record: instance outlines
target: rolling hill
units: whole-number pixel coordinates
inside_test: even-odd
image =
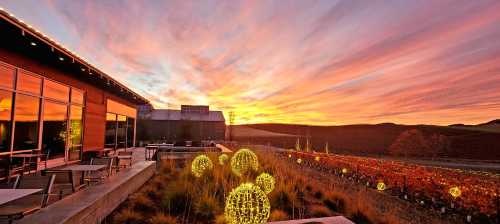
[[[302,147],[307,136],[310,136],[310,140],[315,151],[322,151],[326,142],[328,142],[330,150],[341,153],[360,155],[387,155],[388,148],[401,133],[407,130],[416,129],[427,135],[438,134],[445,136],[449,139],[449,144],[448,149],[444,157],[467,159],[496,160],[500,160],[500,139],[499,120],[495,120],[487,123],[476,125],[460,125],[444,126],[422,125],[400,125],[391,123],[387,123],[371,125],[367,124],[355,125],[333,126],[312,126],[288,124],[265,124],[237,125],[233,127],[234,133],[238,132],[234,139],[240,141],[249,141],[264,144],[270,143],[275,146],[287,148],[294,148],[297,138],[301,138]],[[261,134],[257,135],[253,135],[251,130],[259,130],[274,133],[269,135]],[[285,136],[275,134],[286,134]]]

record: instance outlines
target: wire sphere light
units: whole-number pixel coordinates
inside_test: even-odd
[[[257,157],[255,153],[248,149],[240,149],[235,153],[231,159],[231,166],[233,173],[237,175],[237,176],[241,176],[246,173],[252,170],[256,171],[258,168],[258,161]]]
[[[229,159],[229,156],[226,154],[222,154],[218,157],[219,163],[220,165],[224,165]]]
[[[270,203],[268,198],[264,192],[257,186],[250,183],[244,183],[232,190],[228,197],[226,199],[225,212],[225,217],[229,224],[261,224],[266,222],[269,217],[270,211]]]
[[[377,190],[380,191],[384,191],[386,188],[386,186],[384,182],[378,182],[376,188],[377,186]]]
[[[199,155],[193,160],[191,166],[191,170],[194,176],[199,178],[200,177],[206,172],[213,169],[213,164],[209,157],[205,155]]]
[[[274,177],[269,174],[264,172],[258,176],[257,177],[255,183],[258,186],[267,194],[268,194],[273,191],[275,186],[275,182]]]
[[[449,194],[454,198],[460,197],[462,192],[461,191],[459,187],[455,186],[453,188],[452,186],[449,190]]]

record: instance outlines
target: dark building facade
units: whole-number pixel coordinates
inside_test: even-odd
[[[205,141],[219,141],[224,140],[226,127],[224,117],[222,111],[210,111],[208,106],[181,105],[181,110],[163,109],[154,109],[150,106],[143,106],[139,108],[137,128],[137,140],[145,143],[162,141],[172,143],[181,144],[186,141],[200,142]]]
[[[101,151],[106,148],[117,148],[134,145],[136,129],[137,105],[150,104],[148,101],[67,49],[6,12],[0,10],[0,99],[0,164],[0,176],[4,176],[6,168],[16,154],[36,152],[49,153],[49,159],[55,164],[61,165],[81,160],[85,151]]]

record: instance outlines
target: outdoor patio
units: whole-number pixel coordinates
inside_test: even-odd
[[[49,166],[45,169],[30,174],[26,173],[19,178],[13,178],[13,183],[11,189],[1,189],[0,193],[11,196],[2,198],[0,209],[1,223],[9,223],[9,219],[15,223],[97,223],[101,221],[132,193],[144,184],[154,173],[156,168],[155,161],[145,161],[144,148],[130,148],[126,150],[117,150],[114,154],[100,158],[94,158],[89,162],[82,162],[82,164],[71,164],[63,166],[53,167]],[[41,205],[31,202],[29,207],[34,209],[28,213],[23,211],[19,214],[13,211],[21,211],[22,207],[26,206],[25,199],[37,196],[44,199]],[[65,174],[69,174],[69,178],[65,179]],[[123,161],[112,162],[114,159]],[[62,193],[69,189],[69,192]],[[94,174],[104,174],[97,176]]]

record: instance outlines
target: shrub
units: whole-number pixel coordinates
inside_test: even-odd
[[[333,215],[332,213],[327,207],[319,205],[314,205],[309,207],[309,211],[311,215],[311,216],[316,217],[328,217]]]
[[[134,209],[145,212],[154,212],[156,208],[156,207],[155,203],[146,195],[142,193],[137,193],[139,194],[134,195],[133,199],[131,200],[133,205],[134,205]]]
[[[323,197],[323,193],[321,191],[317,191],[314,193],[314,197],[317,199],[322,199]]]
[[[197,200],[194,205],[194,210],[195,214],[200,220],[204,220],[212,222],[215,218],[218,213],[219,213],[220,209],[219,203],[215,197],[206,195],[195,199]]]
[[[116,215],[114,216],[113,223],[120,224],[140,224],[144,223],[143,219],[145,218],[140,214],[132,209],[125,209],[121,211]]]
[[[360,211],[357,211],[357,212],[351,215],[350,220],[354,222],[354,223],[361,224],[369,224],[373,223],[368,219],[369,218]]]
[[[284,211],[279,209],[275,209],[271,212],[269,220],[272,221],[284,221],[289,220],[288,214]]]
[[[176,224],[176,218],[175,218],[171,216],[160,213],[155,214],[150,220],[150,223],[153,224]]]

